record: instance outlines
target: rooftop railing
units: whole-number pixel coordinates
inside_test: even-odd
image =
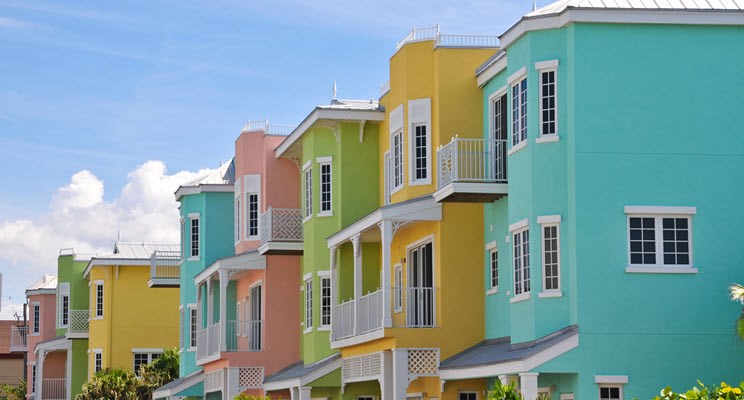
[[[246,123],[241,131],[242,132],[262,131],[268,134],[283,135],[288,135],[294,130],[295,126],[285,125],[274,125],[269,123],[268,119],[265,120],[249,121]]]
[[[447,35],[441,34],[439,25],[434,26],[422,28],[413,28],[396,46],[396,50],[401,49],[405,44],[425,40],[435,40],[435,46],[452,47],[499,47],[499,40],[497,36],[481,35]]]

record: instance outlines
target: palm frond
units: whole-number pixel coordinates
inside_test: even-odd
[[[730,289],[730,293],[732,301],[738,301],[744,304],[744,286],[743,286],[739,284],[732,284],[729,289]]]

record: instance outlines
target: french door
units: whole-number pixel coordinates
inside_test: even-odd
[[[435,306],[433,270],[433,244],[430,242],[416,247],[410,250],[409,255],[409,263],[407,297],[407,325],[410,327],[432,327],[435,323]]]
[[[250,350],[255,351],[261,350],[262,338],[262,285],[257,285],[250,289],[250,327],[251,331],[250,340]]]

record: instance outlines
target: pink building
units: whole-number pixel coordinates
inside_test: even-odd
[[[292,129],[285,127],[269,126],[267,121],[247,123],[235,144],[234,230],[235,256],[221,258],[196,276],[199,324],[202,329],[197,336],[197,364],[204,367],[205,395],[220,391],[223,398],[230,398],[241,392],[263,396],[263,378],[300,361],[300,341],[297,319],[299,312],[300,256],[302,252],[302,218],[299,206],[300,199],[298,165],[286,159],[275,159],[274,150]],[[281,397],[290,398],[288,391]]]

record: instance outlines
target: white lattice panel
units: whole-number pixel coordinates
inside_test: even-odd
[[[224,375],[223,370],[218,370],[208,373],[206,373],[204,377],[204,387],[205,392],[210,392],[221,391],[223,388],[223,379]]]
[[[249,389],[260,389],[263,385],[263,381],[264,369],[260,367],[255,367],[253,368],[240,368],[238,378],[239,386],[242,390]]]
[[[439,357],[439,349],[408,349],[408,367],[409,375],[416,376],[434,376],[438,375]]]
[[[373,353],[360,356],[351,357],[343,359],[342,370],[342,379],[344,383],[379,379],[382,374],[382,353]]]

